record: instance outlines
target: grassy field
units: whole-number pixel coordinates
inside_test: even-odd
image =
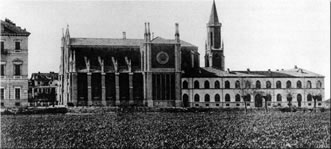
[[[298,148],[323,148],[330,147],[330,111],[313,113],[309,112],[282,113],[280,112],[271,112],[266,114],[263,112],[252,112],[247,115],[241,112],[175,113],[157,112],[141,113],[108,113],[104,114],[58,115],[6,115],[1,117],[1,147],[6,148],[82,148],[92,147],[101,148],[113,147],[120,148],[193,148],[241,148],[245,147],[254,148],[279,147],[283,148],[287,147]]]

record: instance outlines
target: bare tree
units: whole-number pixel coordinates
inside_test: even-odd
[[[250,94],[252,93],[251,86],[252,82],[249,80],[243,80],[242,95],[242,97],[244,101],[245,109],[245,113],[247,113],[247,103],[250,99]]]
[[[292,106],[293,108],[292,103],[292,101],[294,93],[289,89],[287,89],[286,92],[286,96],[288,103],[288,105],[290,109],[291,112],[292,110]]]
[[[314,112],[318,111],[317,110],[317,106],[316,105],[318,100],[322,100],[322,96],[320,92],[320,90],[318,90],[314,92],[311,92],[312,97],[314,101]]]

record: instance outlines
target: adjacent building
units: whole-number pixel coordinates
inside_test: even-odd
[[[37,72],[39,73],[32,73],[31,77],[29,81],[29,92],[28,90],[29,96],[29,100],[30,106],[43,106],[56,105],[57,103],[57,99],[56,101],[57,95],[58,77],[58,73],[51,72],[49,73],[43,73]]]
[[[99,105],[106,106],[119,106],[124,105],[158,107],[205,107],[218,108],[237,107],[241,108],[246,106],[252,108],[267,106],[272,107],[279,107],[290,106],[305,107],[322,106],[322,99],[324,99],[324,76],[295,66],[293,69],[286,70],[266,71],[237,71],[225,70],[224,43],[222,39],[222,25],[218,18],[215,1],[212,6],[211,12],[207,26],[207,36],[205,48],[205,67],[200,67],[198,47],[190,43],[180,39],[179,28],[176,22],[173,39],[165,39],[161,37],[151,38],[150,23],[145,23],[144,39],[128,39],[124,31],[123,38],[114,39],[110,38],[74,38],[70,36],[68,26],[62,38],[61,59],[59,78],[59,102],[64,105],[85,106]]]
[[[26,29],[23,29],[8,19],[3,20],[5,21],[1,20],[1,55],[1,94],[0,92],[1,98],[1,106],[7,107],[24,106],[28,106],[28,38],[30,34]]]

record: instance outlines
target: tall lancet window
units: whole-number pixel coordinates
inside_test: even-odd
[[[210,32],[210,45],[213,46],[213,34],[214,33]]]

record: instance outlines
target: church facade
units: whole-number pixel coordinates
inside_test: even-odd
[[[318,106],[322,106],[322,99],[324,99],[324,76],[297,67],[288,70],[266,71],[235,71],[225,70],[224,44],[222,38],[221,30],[222,24],[219,22],[215,3],[213,3],[209,21],[207,25],[207,37],[205,49],[205,67],[200,67],[198,47],[180,39],[179,26],[175,23],[174,39],[165,39],[161,37],[151,38],[150,23],[145,23],[144,39],[128,39],[123,32],[123,38],[114,39],[110,38],[74,38],[70,36],[68,26],[62,38],[61,55],[61,62],[59,76],[59,90],[58,99],[60,104],[78,106],[119,106],[123,105],[157,107],[205,107],[216,108],[237,107],[241,108],[246,106],[251,108],[267,106],[272,107],[294,105],[300,107]]]

